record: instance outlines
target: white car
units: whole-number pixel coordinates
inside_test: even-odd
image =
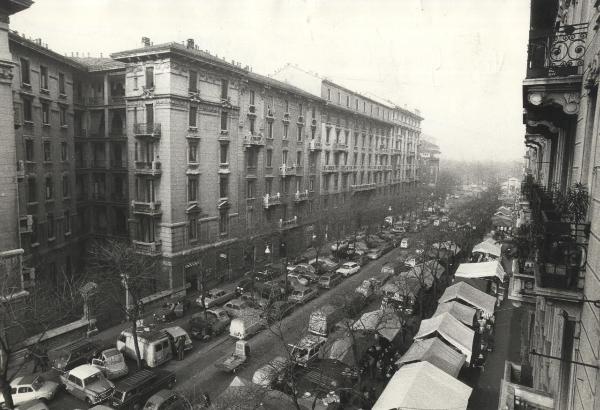
[[[291,294],[288,298],[289,301],[298,303],[300,304],[305,303],[312,299],[316,298],[318,296],[318,292],[315,288],[302,286],[297,288],[293,290]]]
[[[248,301],[238,298],[239,299],[234,299],[226,303],[222,308],[233,318],[239,317],[243,315],[243,312],[247,311],[253,308],[253,305]]]
[[[44,401],[49,401],[53,399],[59,387],[58,383],[51,381],[46,381],[42,376],[36,375],[28,375],[26,376],[17,377],[10,383],[13,402],[16,405],[38,399]],[[4,397],[0,394],[0,403],[4,403],[5,401]]]
[[[205,308],[209,308],[217,305],[225,303],[230,300],[236,297],[236,293],[235,290],[211,289],[207,294],[205,298]],[[202,306],[202,295],[196,299],[197,303]]]
[[[341,274],[342,276],[347,277],[352,275],[356,273],[360,270],[360,266],[357,263],[353,262],[347,262],[343,264],[342,263],[341,267],[336,270],[336,272]]]

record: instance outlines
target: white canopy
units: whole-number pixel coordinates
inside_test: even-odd
[[[467,409],[468,401],[473,389],[430,363],[425,361],[409,364],[402,367],[395,373],[373,407],[372,410],[409,409],[449,409],[458,410]]]
[[[496,242],[493,238],[489,238],[474,246],[472,251],[473,253],[477,252],[492,255],[497,257],[501,257],[501,243]]]
[[[413,278],[418,280],[418,283],[422,286],[423,284],[428,288],[432,286],[434,279],[434,277],[439,279],[445,270],[443,266],[436,260],[430,260],[423,263],[417,265],[406,272],[401,272],[399,275],[400,278],[407,279]]]
[[[456,378],[466,360],[466,356],[449,346],[438,338],[434,337],[429,339],[415,341],[408,350],[395,364],[406,365],[414,362],[425,361],[429,362],[452,376]]]
[[[400,320],[395,312],[385,310],[375,310],[377,311],[368,312],[362,315],[351,327],[355,330],[365,330],[377,332],[388,340],[392,341],[397,336],[401,329],[401,325]]]
[[[457,254],[461,251],[460,247],[455,243],[451,241],[447,241],[439,243],[435,243],[431,246],[437,249],[446,249],[452,252],[456,255]]]
[[[438,335],[440,336],[466,356],[466,361],[470,363],[473,348],[474,336],[474,331],[466,326],[457,319],[448,313],[444,313],[429,319],[423,320],[417,333],[414,337],[415,340],[423,339]]]
[[[463,263],[459,265],[455,273],[455,277],[470,278],[470,279],[477,278],[490,278],[497,277],[502,283],[506,274],[502,266],[499,261],[488,261],[490,262],[468,263]]]
[[[483,292],[464,282],[459,282],[447,288],[439,299],[437,303],[443,303],[456,300],[461,301],[482,311],[484,316],[491,317],[494,312],[496,300],[494,297]]]
[[[453,302],[440,303],[432,317],[434,317],[444,313],[449,313],[461,322],[470,327],[474,326],[475,317],[477,312],[474,308],[467,306],[456,301],[451,301]]]

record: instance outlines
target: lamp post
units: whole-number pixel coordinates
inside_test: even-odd
[[[319,264],[318,263],[319,250],[316,245],[317,235],[313,233],[312,238],[312,245],[316,252],[315,265]]]

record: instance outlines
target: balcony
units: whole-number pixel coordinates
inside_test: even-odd
[[[134,248],[137,253],[150,256],[161,256],[161,240],[150,242],[145,242],[134,240],[132,242]]]
[[[91,97],[87,97],[86,100],[86,104],[89,106],[99,106],[104,105],[104,96],[95,96]]]
[[[282,230],[290,229],[298,226],[298,218],[299,217],[295,216],[293,218],[289,219],[280,219],[278,225],[279,229]]]
[[[280,175],[283,177],[292,176],[296,175],[296,165],[294,164],[290,165],[284,164],[282,164],[279,168]]]
[[[141,137],[160,138],[161,134],[161,123],[135,123],[134,126],[134,135],[137,137]]]
[[[306,190],[302,192],[298,191],[295,193],[293,199],[296,203],[305,201],[309,199],[310,198],[310,194],[308,190]]]
[[[161,176],[161,165],[160,161],[145,162],[143,161],[135,161],[135,168],[134,173],[137,175]]]
[[[132,213],[140,215],[154,216],[158,216],[162,214],[161,205],[160,201],[153,201],[149,202],[141,201],[135,201],[135,200],[131,202]]]
[[[309,147],[310,151],[318,151],[322,150],[322,144],[320,140],[321,139],[311,139],[309,143]]]
[[[91,168],[104,169],[106,169],[107,162],[106,159],[92,159],[91,164]]]
[[[25,176],[25,165],[23,160],[18,160],[17,163],[17,180],[23,180]]]
[[[351,185],[351,189],[353,192],[357,192],[368,191],[376,189],[376,184],[374,183],[368,183],[364,184],[361,184]]]
[[[230,174],[229,163],[221,163],[219,164],[218,173],[221,174]]]
[[[264,209],[268,209],[271,207],[276,206],[281,204],[281,197],[280,193],[275,194],[277,195],[272,195],[266,194],[263,198],[263,207]]]
[[[322,170],[323,173],[327,173],[336,172],[338,171],[338,165],[332,164],[325,164],[327,165],[323,165],[321,170]]]
[[[254,104],[250,104],[248,108],[248,113],[246,114],[250,117],[256,117],[256,106]]]
[[[265,145],[265,139],[263,135],[261,134],[257,135],[247,134],[244,137],[244,141],[243,143],[245,148],[254,147],[261,147]]]
[[[561,26],[556,32],[550,32],[545,35],[532,37],[530,33],[528,48],[527,79],[541,78],[564,77],[583,74],[583,68],[584,58],[586,51],[586,43],[588,24],[584,23],[581,24],[569,25]]]
[[[333,142],[332,146],[332,150],[337,151],[346,151],[348,148],[347,144],[340,142]]]
[[[344,172],[351,172],[357,169],[357,166],[355,165],[341,165],[340,168],[341,171]]]
[[[110,96],[110,104],[113,105],[124,105],[125,103],[125,97],[122,95],[113,95],[115,96]]]

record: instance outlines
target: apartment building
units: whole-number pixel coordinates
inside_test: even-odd
[[[418,156],[419,154],[419,164],[417,168],[419,173],[419,179],[422,183],[430,185],[437,185],[439,174],[439,156],[441,152],[439,146],[422,136],[419,143]]]
[[[548,408],[548,398],[552,398],[551,409],[598,409],[600,325],[599,321],[600,277],[600,219],[599,214],[600,185],[597,171],[600,165],[597,108],[600,41],[598,37],[600,14],[596,2],[589,0],[578,1],[560,0],[550,1],[532,0],[526,77],[523,83],[523,97],[526,155],[525,174],[519,221],[528,229],[532,247],[520,264],[518,273],[525,284],[523,301],[529,308],[523,327],[522,363],[511,364],[513,371],[511,393],[502,395],[499,408],[523,408],[527,405]],[[515,382],[533,390],[515,388]]]

